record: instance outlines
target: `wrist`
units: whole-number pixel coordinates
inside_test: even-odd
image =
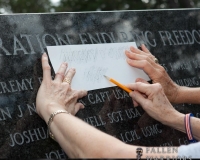
[[[172,79],[169,79],[168,82],[167,82],[163,84],[162,85],[165,91],[165,93],[167,97],[171,103],[177,103],[177,98],[179,95],[180,90],[180,86],[175,83]]]
[[[173,111],[170,113],[169,112],[170,116],[163,124],[178,130],[181,131],[183,131],[185,126],[184,124],[184,120],[185,114],[183,114],[175,110]]]
[[[183,86],[179,86],[178,90],[177,91],[177,95],[174,103],[178,104],[179,103],[188,103],[186,102],[187,100],[188,93],[185,98],[185,92],[187,92],[187,87]]]
[[[43,114],[43,119],[44,119],[47,124],[52,113],[57,111],[60,110],[65,110],[63,106],[59,104],[54,102],[50,102],[47,106],[46,104],[46,110],[44,110],[42,116]]]
[[[174,89],[172,94],[171,92],[173,99],[172,97],[171,103],[175,103],[175,104],[179,103],[179,99],[181,91],[181,89],[182,87],[178,85],[174,82],[173,83],[173,87]]]

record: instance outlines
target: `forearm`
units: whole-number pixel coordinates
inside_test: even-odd
[[[60,145],[69,156],[75,158],[137,158],[136,148],[143,148],[143,154],[142,158],[151,157],[177,157],[177,147],[147,147],[135,146],[126,144],[115,138],[98,130],[95,128],[87,124],[81,120],[71,115],[59,114],[61,115],[56,116],[51,125],[51,129]]]
[[[50,129],[54,136],[56,140],[67,154],[71,158],[90,158],[88,157],[97,158],[112,158],[117,157],[121,158],[132,157],[136,157],[136,153],[132,151],[135,146],[130,146],[115,138],[98,130],[80,119],[72,115],[65,113],[61,113],[54,116],[53,120],[50,125]],[[48,123],[50,115],[56,111],[63,110],[64,107],[59,105],[60,104],[52,103],[48,105],[47,110],[42,113],[44,119],[46,123]]]
[[[196,104],[200,104],[200,87],[196,88],[186,87],[182,86],[180,87],[179,88],[177,98],[176,97],[175,103],[189,103]]]
[[[136,158],[137,155],[136,150],[138,148],[143,148],[143,154],[142,158],[151,157],[173,157],[177,155],[177,152],[171,152],[167,153],[168,147],[145,147],[129,145],[124,143],[116,138],[104,133],[100,131],[74,116],[65,113],[61,113],[56,115],[51,123],[50,128],[56,139],[56,140],[67,154],[71,158]],[[178,150],[174,147],[169,150]],[[165,151],[164,154],[160,151]]]
[[[186,133],[185,127],[185,123],[184,120],[185,114],[183,114],[178,112],[174,112],[172,116],[173,118],[170,119],[164,124],[167,125],[182,132]],[[198,140],[200,140],[200,120],[199,118],[191,117],[190,116],[190,121],[192,133],[194,138]]]
[[[56,116],[55,117],[51,125],[51,130],[56,138],[56,139],[63,149],[70,157],[77,158],[106,158],[104,157],[112,158],[116,156],[120,156],[121,155],[116,155],[121,152],[121,147],[125,145],[124,143],[111,136],[104,133],[98,130],[79,119],[71,115],[61,114],[60,114]]]

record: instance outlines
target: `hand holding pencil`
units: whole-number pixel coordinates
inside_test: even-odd
[[[104,75],[105,79],[106,78],[111,82],[115,84],[122,89],[129,93],[133,91],[131,90],[122,84],[113,79],[109,77]]]

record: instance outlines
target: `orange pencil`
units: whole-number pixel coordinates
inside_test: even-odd
[[[122,89],[129,93],[133,91],[129,89],[125,86],[115,80],[104,75],[105,79],[106,78],[111,82],[115,84]]]

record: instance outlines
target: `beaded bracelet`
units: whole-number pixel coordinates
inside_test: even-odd
[[[64,113],[70,114],[68,111],[64,110],[59,110],[54,112],[50,115],[50,116],[49,120],[47,124],[49,132],[49,136],[54,140],[56,141],[54,136],[50,129],[50,124],[53,120],[53,119],[57,114]]]
[[[190,142],[190,143],[194,143],[198,141],[195,139],[194,139],[191,128],[190,117],[194,117],[195,116],[191,113],[187,114],[186,113],[184,120],[185,124],[185,128],[188,138]]]

